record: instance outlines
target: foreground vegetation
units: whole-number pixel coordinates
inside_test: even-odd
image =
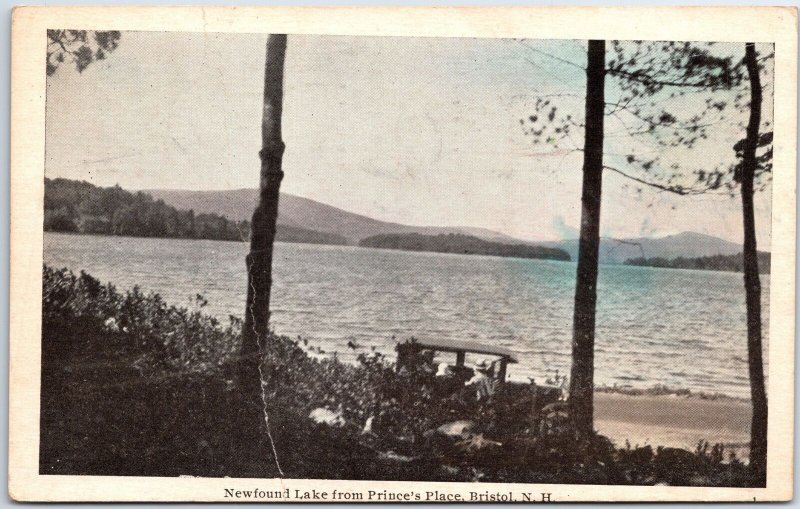
[[[743,272],[743,253],[731,255],[717,255],[701,257],[680,257],[669,259],[661,257],[646,258],[642,257],[629,259],[625,261],[625,265],[645,266],[663,268],[672,268],[736,272]],[[768,252],[758,252],[758,260],[759,272],[763,274],[770,274],[770,268],[771,254]]]
[[[569,261],[571,256],[563,249],[521,244],[508,244],[488,241],[469,235],[452,233],[448,234],[426,235],[414,233],[406,234],[381,234],[365,238],[359,242],[359,246],[365,247],[446,253],[488,255],[507,257],[559,260]]]
[[[279,472],[264,431],[263,404],[242,399],[235,378],[241,322],[232,316],[226,325],[201,312],[205,302],[199,295],[193,309],[170,306],[156,294],[145,294],[136,289],[123,293],[84,274],[43,267],[42,395],[40,469],[43,474],[277,477]],[[696,450],[630,446],[618,447],[602,436],[594,436],[590,462],[579,461],[571,439],[554,420],[543,433],[523,426],[510,435],[507,426],[497,426],[500,406],[459,402],[443,399],[435,392],[434,376],[428,369],[398,371],[379,354],[361,354],[357,366],[311,356],[303,341],[274,335],[269,338],[262,367],[266,403],[274,445],[284,476],[299,478],[393,479],[457,481],[546,482],[740,486],[746,484],[746,465],[726,455],[722,445],[699,444]],[[473,429],[454,435],[437,427],[452,421],[454,413],[466,410],[476,415]],[[338,416],[333,426],[309,419],[312,410],[326,408]]]

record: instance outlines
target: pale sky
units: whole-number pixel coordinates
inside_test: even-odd
[[[558,95],[559,106],[581,118],[585,79],[582,70],[550,56],[585,65],[584,41],[528,41],[469,39],[289,36],[286,62],[283,131],[286,147],[282,190],[378,219],[416,225],[485,227],[528,240],[575,238],[580,216],[581,152],[543,151],[533,146],[518,122],[532,113],[536,97]],[[127,189],[166,188],[200,190],[252,188],[258,185],[265,35],[123,32],[118,49],[80,74],[71,66],[62,66],[47,82],[47,176],[87,180],[102,187],[118,184]],[[639,193],[629,180],[607,171],[604,176],[602,226],[603,234],[616,237],[659,236],[689,230],[741,241],[741,201],[724,196],[679,197],[646,189]],[[743,135],[727,126],[699,150],[670,153],[673,161],[708,161],[708,168],[733,159],[732,142]],[[768,250],[771,186],[756,199],[759,246]],[[629,142],[611,119],[606,125],[608,161],[618,163]],[[768,86],[765,116],[771,118],[771,90]],[[617,91],[612,82],[607,87],[609,96]],[[743,53],[737,45],[729,50]]]

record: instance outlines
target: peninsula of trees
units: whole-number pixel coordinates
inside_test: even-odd
[[[732,255],[719,255],[691,258],[681,257],[670,259],[660,257],[646,258],[641,257],[629,259],[624,262],[628,265],[645,266],[663,268],[675,268],[718,271],[739,272],[743,272],[743,255],[741,253]],[[771,255],[769,252],[762,252],[758,251],[758,260],[759,272],[763,274],[769,274]]]
[[[506,257],[559,260],[570,261],[570,255],[562,249],[522,244],[507,244],[488,241],[473,236],[462,234],[452,234],[426,235],[415,233],[407,234],[384,234],[368,237],[359,241],[359,246],[364,247],[460,254],[487,255]]]
[[[78,181],[60,178],[52,179],[45,178],[44,231],[122,236],[200,239],[238,241],[248,241],[250,234],[250,221],[233,221],[221,215],[212,213],[196,213],[192,210],[179,210],[143,192],[129,192],[118,186],[103,188],[84,181]],[[292,226],[280,225],[277,230],[276,240],[286,242],[325,244],[346,244],[347,240],[339,235]]]

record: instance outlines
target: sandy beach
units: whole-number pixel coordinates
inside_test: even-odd
[[[739,459],[747,459],[748,452],[751,411],[749,402],[735,399],[704,400],[698,397],[663,396],[633,396],[609,393],[596,393],[595,398],[595,427],[599,433],[608,437],[617,445],[624,446],[627,439],[633,445],[644,445],[678,447],[694,450],[699,440],[706,440],[712,444],[719,442],[725,445],[727,459],[728,451],[734,451]]]

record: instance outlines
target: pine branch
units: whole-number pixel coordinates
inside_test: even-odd
[[[663,191],[683,196],[704,194],[708,192],[708,189],[691,188],[682,186],[667,185],[656,182],[649,181],[635,176],[625,172],[617,168],[606,165],[604,165],[604,169],[610,170],[638,183]]]
[[[621,76],[634,81],[648,85],[668,86],[692,88],[709,88],[713,86],[706,82],[692,82],[684,81],[660,80],[648,74],[642,73],[641,71],[634,73],[618,68],[607,68],[607,73],[612,75]]]

